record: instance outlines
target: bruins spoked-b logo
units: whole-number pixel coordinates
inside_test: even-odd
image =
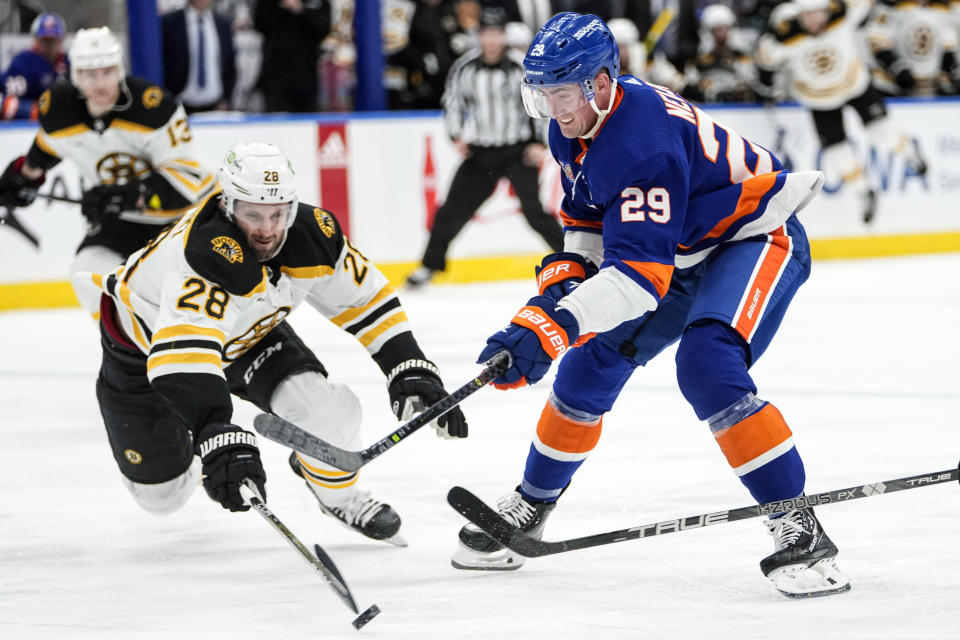
[[[321,230],[326,237],[330,238],[335,231],[335,224],[331,215],[326,211],[319,208],[314,208],[314,214],[315,218]]]
[[[150,109],[157,107],[161,103],[163,96],[163,92],[161,88],[157,86],[151,86],[145,90],[142,96],[142,102],[145,108]]]
[[[40,115],[45,115],[48,113],[50,106],[50,99],[51,93],[49,89],[48,89],[41,95],[38,101],[38,110]]]
[[[97,163],[96,170],[102,184],[122,184],[140,178],[153,170],[152,165],[144,159],[125,152],[113,152],[104,156]]]
[[[234,361],[256,344],[289,315],[292,307],[282,306],[273,313],[258,320],[240,336],[226,343],[223,350],[223,360],[230,362]]]
[[[232,238],[227,236],[219,236],[211,240],[213,251],[225,258],[229,263],[243,263],[243,252],[242,248],[238,242]]]
[[[138,452],[132,449],[125,449],[124,454],[125,458],[132,464],[136,465],[140,464],[143,460],[142,455]]]

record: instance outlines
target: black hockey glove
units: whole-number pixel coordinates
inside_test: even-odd
[[[903,92],[908,92],[917,86],[916,80],[910,69],[904,68],[897,72],[894,79],[899,89]]]
[[[245,477],[253,481],[264,500],[266,499],[265,483],[266,477],[261,461],[255,435],[231,424],[213,423],[207,425],[200,431],[195,449],[202,461],[203,485],[209,497],[231,511],[246,511],[250,507],[245,504],[239,490],[240,485]]]
[[[11,162],[0,176],[0,206],[9,207],[26,207],[33,203],[37,195],[38,189],[45,181],[45,174],[38,179],[32,180],[24,177],[20,172],[25,160],[25,156],[20,156]]]
[[[540,294],[549,296],[556,302],[570,293],[581,283],[598,272],[597,267],[578,254],[570,252],[559,252],[547,255],[535,269]]]
[[[388,391],[393,412],[400,420],[405,422],[424,409],[434,404],[448,395],[444,388],[436,366],[428,360],[420,359],[410,359],[396,366],[389,374],[387,378]],[[439,437],[450,438],[465,438],[468,434],[468,426],[465,418],[459,407],[455,407],[432,423]]]
[[[81,202],[81,213],[92,223],[102,222],[105,218],[114,217],[125,211],[138,209],[143,191],[142,184],[135,180],[122,185],[97,185],[83,194]]]

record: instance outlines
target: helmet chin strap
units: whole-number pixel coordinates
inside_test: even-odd
[[[612,78],[611,87],[610,98],[606,109],[600,109],[596,103],[596,96],[589,101],[589,103],[598,116],[596,123],[588,132],[580,137],[587,139],[591,139],[597,132],[612,109],[616,95],[617,80]]]

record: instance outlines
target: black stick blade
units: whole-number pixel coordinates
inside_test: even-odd
[[[449,490],[447,498],[449,504],[462,515],[475,524],[494,539],[515,552],[529,558],[557,553],[548,547],[553,543],[544,543],[529,537],[517,528],[502,519],[500,515],[475,495],[466,489],[455,485]]]
[[[367,462],[358,452],[349,451],[339,448],[316,437],[290,422],[278,416],[270,414],[258,414],[253,421],[255,430],[263,436],[269,439],[294,449],[299,452],[326,462],[344,471],[352,472],[357,470]]]
[[[24,237],[26,240],[36,248],[39,248],[40,244],[38,239],[33,233],[26,229],[15,214],[13,208],[7,208],[6,214],[0,217],[0,225],[5,226]]]
[[[327,578],[330,585],[341,599],[352,609],[354,613],[359,612],[354,599],[341,574],[334,563],[332,559],[318,544],[314,544],[314,550],[319,564],[326,569],[325,577]]]

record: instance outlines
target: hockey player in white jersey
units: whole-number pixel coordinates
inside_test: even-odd
[[[951,3],[946,0],[920,0],[916,1],[878,0],[867,29],[870,48],[880,68],[874,73],[874,82],[878,88],[892,95],[902,94],[919,95],[955,94],[960,80],[960,69],[957,58],[958,34],[950,14]]]
[[[107,27],[78,30],[70,47],[71,81],[56,84],[38,99],[39,130],[28,153],[13,160],[0,177],[0,206],[30,206],[48,171],[65,158],[75,163],[88,190],[82,196],[81,210],[88,222],[88,232],[78,248],[71,272],[86,271],[107,272],[213,190],[215,178],[195,160],[191,131],[182,105],[165,90],[144,80],[124,74],[123,51],[120,42]],[[74,287],[83,308],[96,317],[99,306],[99,291],[86,283]]]
[[[861,199],[861,218],[868,223],[874,218],[877,197],[869,183],[862,164],[847,141],[842,115],[843,107],[850,105],[859,115],[871,142],[881,150],[904,154],[908,169],[917,175],[925,174],[927,167],[919,152],[887,114],[882,95],[871,83],[864,38],[858,30],[870,10],[870,4],[862,1],[824,0],[793,0],[798,14],[773,25],[772,31],[759,41],[756,58],[761,85],[773,87],[775,71],[787,73],[787,86],[791,97],[810,109],[824,154],[825,170],[843,179],[847,186]]]
[[[294,172],[284,154],[273,144],[250,143],[233,146],[218,172],[221,189],[109,274],[75,274],[102,290],[100,322],[104,357],[97,384],[97,395],[110,443],[125,484],[142,508],[158,513],[176,510],[190,497],[202,469],[203,483],[210,497],[232,511],[245,509],[238,486],[245,477],[254,481],[263,493],[265,480],[255,436],[232,423],[231,393],[292,422],[340,447],[360,449],[361,403],[347,386],[328,380],[327,370],[284,320],[303,301],[357,339],[385,374],[391,407],[401,420],[446,395],[436,366],[425,357],[412,333],[400,301],[382,273],[351,244],[330,212],[298,201]],[[293,453],[289,461],[319,502],[322,511],[370,538],[398,543],[401,520],[394,510],[358,488],[358,473],[341,471],[313,458]],[[443,437],[467,437],[467,425],[462,412],[456,408],[433,424]]]

